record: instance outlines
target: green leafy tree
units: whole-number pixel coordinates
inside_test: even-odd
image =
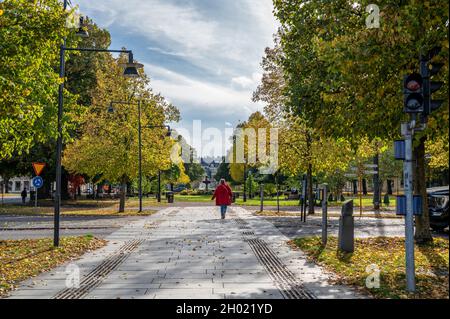
[[[223,178],[224,179],[229,182],[232,178],[230,174],[230,167],[229,163],[223,162],[219,165],[216,175],[215,174],[214,179],[219,180]]]
[[[400,122],[407,119],[402,110],[401,80],[403,75],[418,70],[418,55],[437,45],[443,48],[437,59],[444,63],[442,74],[448,73],[448,1],[385,1],[380,7],[380,28],[366,28],[365,23],[366,15],[365,10],[370,1],[351,2],[343,0],[329,2],[294,0],[274,0],[275,13],[281,24],[282,65],[284,69],[289,108],[302,115],[308,124],[328,136],[345,138],[355,147],[361,138],[391,140],[399,136]],[[416,188],[425,199],[424,146],[426,139],[448,131],[448,98],[446,104],[429,118],[427,130],[417,134],[414,153],[417,160],[415,176]],[[424,199],[424,213],[422,217],[416,217],[416,239],[419,243],[432,240],[429,224],[427,203]],[[443,96],[447,93],[448,85],[444,85]]]
[[[185,172],[191,181],[195,181],[198,180],[203,177],[204,173],[204,169],[203,168],[199,163],[193,162],[191,163],[184,163],[184,168]]]
[[[10,158],[28,152],[35,143],[43,143],[56,138],[57,100],[58,86],[61,80],[55,69],[59,62],[59,50],[63,37],[68,37],[68,45],[72,46],[77,44],[72,32],[64,26],[69,12],[64,12],[61,3],[56,0],[33,1],[21,0],[5,0],[0,5],[1,14],[0,19],[0,155],[0,159]],[[65,91],[66,116],[64,118],[64,137],[68,138],[67,131],[76,126],[76,119],[80,110],[76,104],[76,97]]]
[[[108,181],[121,184],[119,212],[124,212],[125,205],[126,185],[138,176],[138,117],[137,100],[141,100],[142,110],[141,118],[142,130],[142,173],[147,176],[156,175],[159,169],[169,169],[171,165],[170,156],[170,151],[174,143],[170,138],[166,137],[164,129],[145,129],[149,125],[161,125],[166,121],[176,120],[178,115],[177,110],[159,95],[154,94],[148,88],[150,82],[143,71],[138,79],[129,79],[122,77],[123,70],[117,64],[126,57],[121,56],[118,62],[107,53],[108,59],[108,68],[98,69],[97,74],[97,87],[93,94],[92,107],[84,115],[80,138],[68,146],[64,152],[63,164],[72,173],[85,174],[90,177],[100,175]],[[120,104],[114,104],[114,113],[110,114],[106,109],[111,101],[123,101],[133,103],[132,105]]]

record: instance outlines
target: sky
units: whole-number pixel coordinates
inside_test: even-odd
[[[181,113],[182,120],[173,126],[177,128],[184,127],[192,132],[193,120],[201,120],[202,130],[212,126],[222,130],[228,127],[233,127],[240,121],[245,121],[252,112],[263,110],[263,104],[251,102],[252,94],[261,80],[262,72],[260,64],[266,47],[273,45],[273,37],[278,25],[272,13],[272,0],[96,0],[72,0],[73,5],[78,4],[80,13],[91,18],[100,26],[109,30],[112,37],[111,49],[119,49],[123,47],[133,50],[135,59],[144,64],[146,74],[150,76],[152,89],[157,93],[161,93],[167,100],[177,106]]]

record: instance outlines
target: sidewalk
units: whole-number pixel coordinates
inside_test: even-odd
[[[130,223],[107,237],[108,245],[97,251],[87,254],[73,264],[78,265],[81,275],[79,288],[66,288],[66,265],[27,281],[11,294],[10,298],[20,299],[37,298],[41,299],[54,298],[128,298],[144,299],[161,298],[186,299],[197,298],[285,298],[289,299],[306,298],[361,298],[359,294],[347,287],[330,285],[326,281],[331,277],[317,266],[308,262],[301,252],[291,250],[286,243],[288,239],[269,222],[259,217],[252,216],[250,212],[240,207],[232,207],[225,221],[218,219],[219,215],[217,207],[189,207],[181,208],[171,207],[140,220]]]

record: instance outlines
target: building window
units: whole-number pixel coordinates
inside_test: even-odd
[[[30,182],[28,181],[24,181],[24,189],[25,187],[28,191],[30,188]]]
[[[15,184],[15,191],[20,191],[21,189],[21,181],[16,181]]]

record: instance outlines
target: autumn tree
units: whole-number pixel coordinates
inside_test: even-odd
[[[156,175],[159,170],[169,169],[171,165],[170,152],[174,142],[166,136],[165,128],[149,129],[145,127],[152,125],[162,125],[167,121],[177,120],[179,115],[177,109],[172,105],[166,102],[162,96],[154,94],[149,88],[149,81],[145,73],[141,71],[140,78],[130,79],[121,76],[123,71],[118,64],[126,58],[122,55],[118,60],[107,54],[107,66],[97,71],[97,85],[92,97],[92,107],[84,114],[80,138],[68,146],[64,153],[63,165],[72,173],[85,174],[92,177],[100,174],[103,178],[121,185],[119,212],[123,212],[125,204],[126,185],[138,176],[138,111],[137,104],[139,100],[142,108],[141,120],[142,130],[142,171],[144,175]],[[108,105],[113,101],[123,101],[131,104],[113,104],[114,112],[108,112]]]
[[[273,139],[271,130],[272,126],[265,116],[259,112],[255,112],[249,116],[248,120],[239,124],[234,134],[233,147],[231,151],[228,155],[229,159],[229,168],[230,176],[235,182],[244,183],[252,183],[244,179],[244,175],[248,179],[248,173],[249,169],[260,169],[266,167],[270,161],[271,143]]]
[[[338,0],[329,2],[294,0],[274,0],[275,14],[281,24],[282,62],[289,108],[302,115],[310,126],[331,137],[344,137],[355,146],[361,138],[389,140],[399,137],[401,121],[408,120],[402,109],[401,81],[403,75],[418,70],[418,57],[436,45],[443,48],[437,59],[444,63],[442,74],[448,73],[448,1],[414,1],[410,2],[386,1],[380,7],[380,28],[367,28],[365,22],[367,15],[365,10],[370,1],[352,1]],[[424,147],[426,139],[431,137],[439,131],[448,132],[448,98],[446,104],[429,118],[428,128],[416,136],[415,155],[418,164],[415,171],[416,190],[424,199],[424,215],[416,218],[416,240],[422,242],[431,240],[426,199],[424,168]]]
[[[59,76],[55,69],[59,62],[59,47],[64,37],[68,37],[68,46],[76,46],[77,41],[71,30],[65,27],[66,19],[70,11],[64,12],[61,3],[56,0],[33,1],[21,0],[4,0],[0,5],[0,56],[0,160],[20,155],[29,151],[33,145],[56,139],[57,131],[56,127],[57,111],[57,88],[60,82]],[[65,91],[65,103],[67,110],[64,120],[64,137],[71,128],[76,126],[77,115],[79,110],[76,103],[76,97]]]

